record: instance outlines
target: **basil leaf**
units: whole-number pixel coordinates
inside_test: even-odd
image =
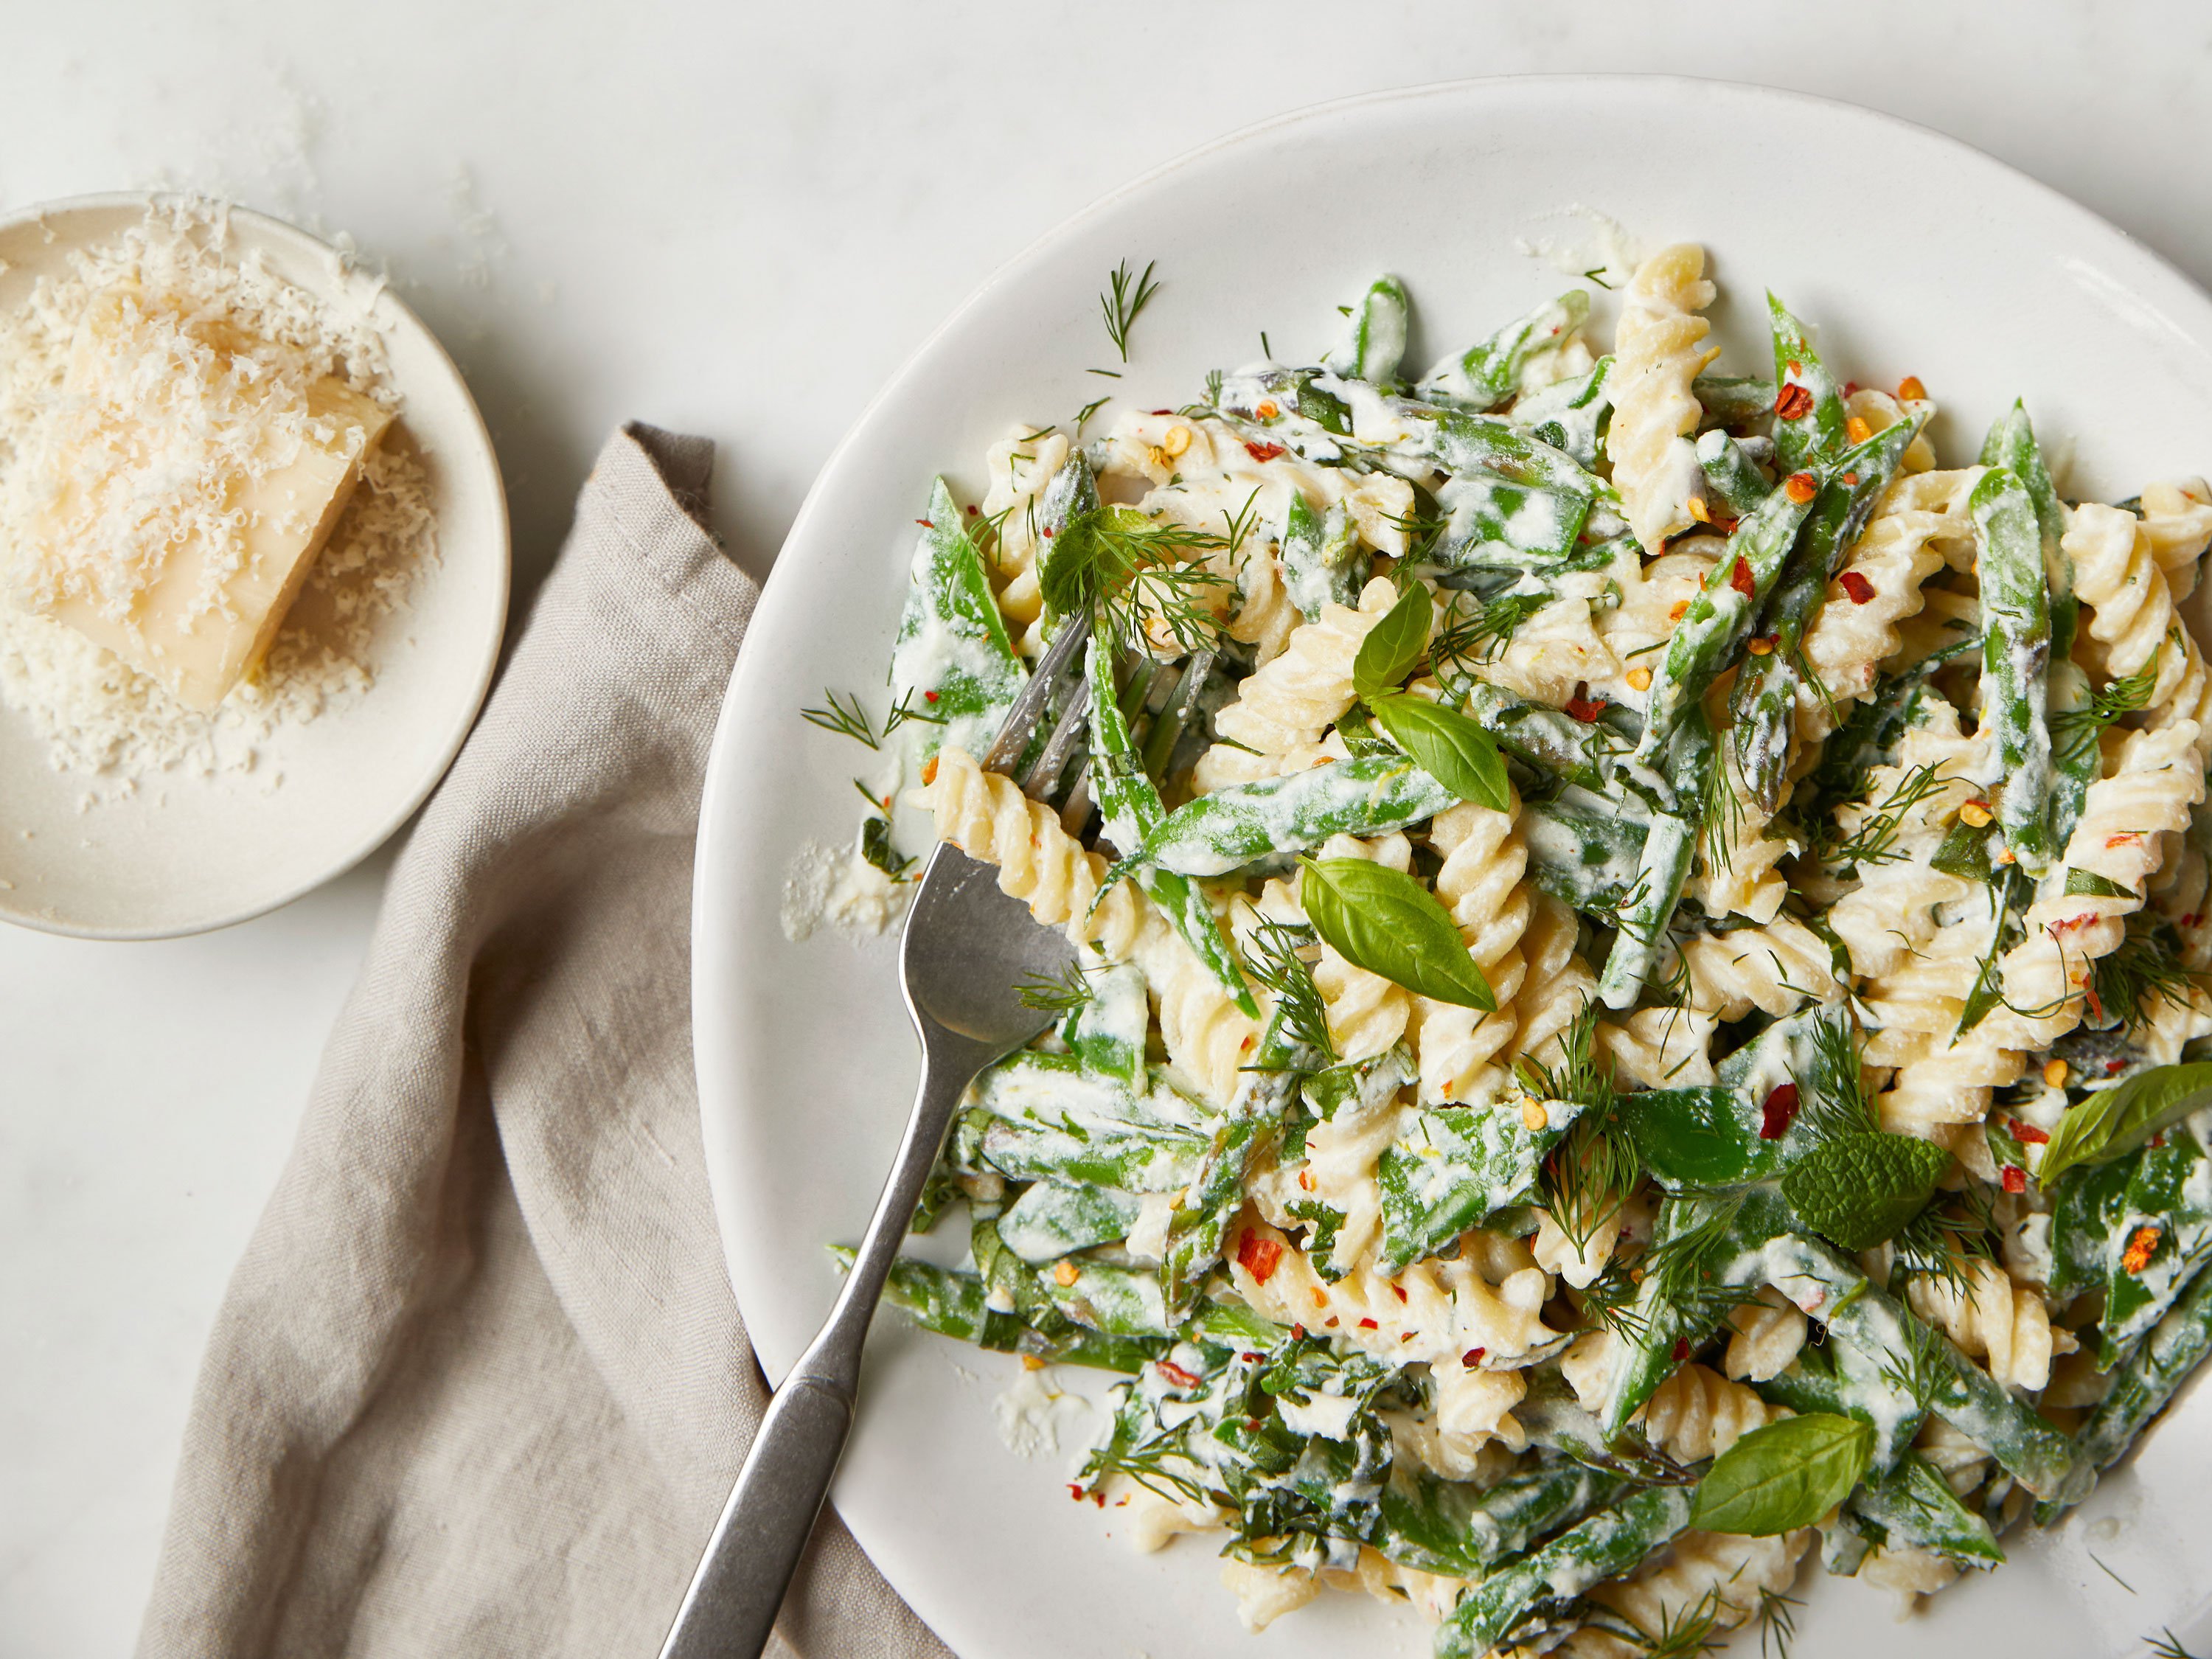
[[[1413,878],[1364,859],[1304,860],[1300,901],[1320,937],[1351,963],[1426,998],[1486,1012],[1495,1011],[1494,995],[1448,910]]]
[[[2212,1104],[2212,1062],[2193,1062],[2154,1067],[2133,1075],[2113,1088],[2094,1093],[2066,1112],[2051,1134],[2037,1170],[2038,1181],[2046,1188],[2069,1168],[2106,1162],[2129,1152],[2193,1112]]]
[[[1814,1524],[1850,1494],[1869,1467],[1875,1436],[1872,1425],[1839,1414],[1814,1413],[1780,1419],[1744,1435],[1717,1458],[1693,1492],[1689,1525],[1700,1529],[1751,1536],[1772,1536]]]
[[[1805,1152],[1782,1177],[1782,1191],[1802,1224],[1849,1251],[1867,1250],[1890,1239],[1925,1207],[1952,1158],[1943,1148],[1911,1136],[1856,1132],[1837,1137]]]
[[[2136,896],[2132,889],[2091,872],[2069,867],[2063,889],[2065,896],[2090,896],[2134,899]]]
[[[1360,698],[1371,703],[1377,696],[1394,690],[1416,667],[1427,646],[1432,614],[1432,600],[1426,586],[1417,580],[1383,617],[1368,631],[1353,661],[1353,683]]]
[[[1368,704],[1375,723],[1425,770],[1459,797],[1500,811],[1507,810],[1510,799],[1508,775],[1492,737],[1472,719],[1443,706],[1406,693],[1385,691],[1374,695]]]

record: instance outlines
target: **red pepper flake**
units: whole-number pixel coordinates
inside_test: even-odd
[[[1917,376],[1907,375],[1899,384],[1896,395],[1900,401],[1911,402],[1924,400],[1927,396],[1926,388]]]
[[[1147,411],[1152,416],[1166,416],[1174,413],[1171,409],[1162,408]]]
[[[2024,1145],[2046,1145],[2051,1138],[2047,1132],[2035,1126],[2014,1119],[2010,1126],[2013,1137]]]
[[[2084,988],[2085,998],[2094,1020],[2101,1026],[2105,1022],[2106,1015],[2101,1000],[2093,983]],[[2107,1074],[2110,1075],[2122,1069],[2123,1062],[2115,1060],[2107,1062]]]
[[[1687,1359],[1690,1351],[1690,1345],[1687,1338],[1678,1338],[1673,1346],[1672,1354],[1673,1359],[1679,1364]]]
[[[1798,1087],[1793,1083],[1784,1083],[1776,1086],[1765,1098],[1762,1107],[1761,1139],[1778,1140],[1787,1132],[1798,1112],[1800,1103]]]
[[[1849,486],[1856,486],[1860,481],[1859,475],[1856,471],[1845,472],[1843,476],[1843,481]]]
[[[1103,1510],[1107,1505],[1103,1488],[1092,1493],[1093,1501],[1097,1507]]]
[[[1756,588],[1752,571],[1746,560],[1739,555],[1735,560],[1729,576],[1729,586],[1747,599],[1755,597]]]
[[[1809,471],[1801,471],[1791,474],[1785,481],[1784,487],[1785,492],[1791,501],[1802,505],[1811,501],[1817,492],[1817,482]]]
[[[2153,1149],[2162,1148],[2166,1143],[2165,1133],[2161,1131],[2153,1136],[2148,1144]]]
[[[1842,394],[1847,398],[1856,393],[1860,389],[1859,384],[1854,380],[1849,380],[1844,383]]]
[[[1265,1285],[1276,1269],[1283,1254],[1283,1245],[1276,1241],[1264,1238],[1255,1232],[1247,1231],[1240,1240],[1237,1251],[1237,1261],[1257,1284]]]
[[[1045,526],[1042,532],[1045,538],[1053,538],[1056,534],[1055,527]]]
[[[916,524],[923,527],[934,530],[935,526],[933,521],[926,518],[915,520]]]
[[[1407,1301],[1407,1292],[1401,1287],[1394,1284],[1390,1288],[1402,1304]]]
[[[1572,718],[1583,724],[1595,724],[1607,706],[1601,699],[1595,701],[1578,696],[1568,701],[1564,708]]]
[[[1067,1486],[1072,1500],[1079,1502],[1082,1501],[1085,1494],[1079,1483],[1069,1482]]]
[[[979,516],[979,508],[975,505],[970,504],[964,508],[967,515],[971,517]]]
[[[1813,411],[1815,404],[1813,394],[1803,386],[1793,382],[1785,384],[1778,389],[1775,404],[1775,413],[1779,419],[1792,422],[1801,419]]]
[[[2160,1240],[2162,1231],[2157,1225],[2143,1225],[2135,1232],[2124,1255],[2122,1265],[2126,1272],[2131,1274],[2140,1273],[2148,1264]]]
[[[924,695],[926,701],[933,703],[940,700],[940,694],[934,690],[925,690]]]
[[[2026,1172],[2017,1165],[2007,1164],[2002,1170],[2001,1178],[2002,1188],[2006,1193],[2016,1194],[2024,1194],[2027,1184]]]
[[[1307,1334],[1306,1328],[1303,1324],[1294,1324],[1291,1330],[1294,1338],[1302,1339]]]
[[[1843,572],[1838,579],[1838,584],[1854,604],[1863,605],[1870,602],[1876,594],[1872,583],[1862,574],[1855,570]]]
[[[1159,1373],[1173,1385],[1182,1388],[1190,1388],[1199,1386],[1203,1379],[1171,1361],[1164,1359],[1153,1362]]]
[[[2203,919],[2201,913],[2191,913],[2181,917],[2179,925],[2185,929],[2193,929],[2200,924]]]
[[[1257,1351],[1247,1351],[1238,1355],[1241,1360],[1247,1363],[1258,1363],[1266,1357]]]
[[[1255,461],[1265,463],[1278,458],[1285,453],[1283,446],[1270,442],[1255,442],[1248,441],[1243,445]]]
[[[1379,1329],[1377,1322],[1371,1318],[1362,1318],[1358,1322],[1360,1328],[1371,1330]]]
[[[2124,1061],[2116,1059],[2106,1061],[2106,1072],[2107,1076],[2116,1075],[2124,1068]],[[2101,1019],[2101,1012],[2098,1017]]]
[[[1466,1351],[1462,1357],[1463,1367],[1472,1370],[1478,1366],[1486,1352],[1486,1349],[1482,1346],[1477,1346]]]

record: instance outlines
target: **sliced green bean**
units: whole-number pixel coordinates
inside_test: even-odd
[[[992,592],[980,552],[963,526],[960,513],[943,478],[935,479],[912,562],[912,579],[893,653],[891,678],[896,702],[928,716],[921,733],[926,754],[942,744],[954,744],[980,755],[988,748],[1028,678]]]
[[[1395,380],[1407,343],[1411,303],[1400,279],[1386,273],[1372,282],[1352,311],[1345,338],[1323,358],[1324,366],[1338,375],[1380,386]]]
[[[1626,1485],[1576,1462],[1563,1458],[1508,1476],[1487,1486],[1443,1480],[1424,1471],[1409,1470],[1406,1460],[1396,1461],[1380,1496],[1381,1523],[1371,1542],[1387,1559],[1424,1571],[1467,1578],[1480,1578],[1494,1563],[1527,1549],[1537,1538],[1617,1498]]]
[[[1620,1011],[1632,1006],[1656,965],[1668,936],[1668,927],[1688,878],[1698,836],[1693,804],[1701,801],[1712,784],[1717,763],[1711,725],[1702,706],[1693,704],[1677,722],[1667,749],[1665,778],[1674,799],[1673,810],[1654,817],[1641,854],[1636,882],[1617,911],[1618,929],[1598,984],[1598,996],[1607,1007]]]
[[[1358,538],[1347,507],[1340,501],[1331,506],[1325,515],[1316,515],[1298,492],[1292,489],[1280,538],[1280,556],[1285,590],[1309,622],[1317,617],[1325,604],[1355,605],[1362,583]]]
[[[1875,1535],[1872,1540],[1890,1550],[1914,1549],[1942,1556],[1966,1566],[1992,1568],[2007,1559],[1988,1522],[1962,1504],[1941,1472],[1922,1456],[1909,1454],[1887,1474],[1870,1479],[1846,1501],[1863,1526]]]
[[[1407,827],[1443,811],[1455,799],[1443,785],[1401,756],[1376,755],[1323,764],[1252,783],[1233,786],[1196,798],[1163,819],[1114,873],[1148,863],[1195,878],[1222,875],[1267,857],[1310,848],[1340,833],[1370,836]]]
[[[1802,324],[1769,291],[1777,384],[1774,431],[1778,469],[1786,473],[1833,458],[1845,447],[1847,419],[1840,386],[1822,363]]]
[[[1048,1263],[1079,1250],[1125,1237],[1142,1212],[1142,1200],[1136,1194],[1111,1188],[1042,1180],[1029,1187],[999,1218],[1000,1237],[1016,1255],[1033,1265]]]
[[[2012,409],[1998,418],[1987,434],[1979,459],[1984,466],[2004,468],[2021,482],[2033,503],[2044,558],[2051,622],[2051,653],[2054,663],[2064,660],[2072,649],[2078,618],[2078,601],[2074,594],[2072,566],[2062,546],[2066,516],[2022,402],[2016,400]]]
[[[2079,1442],[2083,1460],[2099,1470],[2111,1466],[2130,1446],[2212,1348],[2212,1273],[2200,1273],[2136,1352],[2115,1375],[2107,1395],[2080,1431]]]
[[[1119,706],[1112,665],[1114,656],[1103,626],[1094,633],[1087,648],[1086,668],[1090,688],[1093,790],[1104,820],[1107,836],[1118,847],[1134,847],[1168,817],[1152,778],[1146,771]],[[1185,874],[1147,862],[1135,866],[1130,876],[1159,908],[1200,962],[1248,1017],[1258,1018],[1259,1012],[1234,954],[1222,935],[1210,896]]]
[[[1777,391],[1772,382],[1757,376],[1700,376],[1693,381],[1692,391],[1702,408],[1700,431],[1719,428],[1741,434],[1772,416]]]
[[[2039,526],[2028,490],[2007,470],[1996,467],[1982,475],[1966,503],[1979,535],[1981,609],[1984,623],[1983,720],[1995,733],[2005,776],[1996,816],[2002,831],[2022,867],[2039,878],[2055,858],[2051,836],[2051,746],[2047,720],[2046,674],[2051,653],[2051,622]]]
[[[1591,303],[1588,291],[1576,289],[1545,303],[1459,356],[1439,363],[1422,382],[1422,392],[1477,413],[1490,410],[1514,398],[1530,364],[1554,352],[1587,320]]]
[[[1595,467],[1600,453],[1601,429],[1611,408],[1609,381],[1614,361],[1610,356],[1599,359],[1586,375],[1558,382],[1516,399],[1508,418],[1540,441],[1567,454],[1586,469]]]
[[[1382,1224],[1379,1258],[1385,1272],[1394,1273],[1429,1255],[1498,1211],[1533,1200],[1543,1158],[1562,1138],[1579,1109],[1568,1103],[1553,1101],[1545,1128],[1530,1130],[1518,1111],[1442,1106],[1419,1114],[1404,1139],[1383,1149],[1376,1170]]]
[[[1744,445],[1717,428],[1702,434],[1695,446],[1700,467],[1708,483],[1732,516],[1739,518],[1754,510],[1775,486],[1751,458]]]
[[[1564,1607],[1604,1580],[1630,1571],[1650,1553],[1687,1528],[1692,1504],[1691,1488],[1656,1486],[1635,1492],[1612,1509],[1597,1513],[1532,1551],[1499,1566],[1469,1590],[1437,1632],[1433,1650],[1437,1659],[1483,1659],[1529,1615]]]
[[[1910,1449],[1928,1414],[1925,1407],[1882,1371],[1879,1364],[1848,1343],[1832,1342],[1820,1347],[1806,1346],[1790,1367],[1769,1380],[1753,1385],[1763,1398],[1800,1413],[1822,1412],[1853,1417],[1873,1426],[1877,1436],[1872,1467],[1886,1471]]]
[[[2212,1258],[2212,1164],[2187,1125],[2177,1125],[2125,1161],[2132,1167],[2106,1245],[2106,1295],[2098,1361],[2100,1370],[2110,1370],[2130,1352],[2173,1305],[2192,1279]]]

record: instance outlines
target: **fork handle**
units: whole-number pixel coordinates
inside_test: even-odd
[[[764,1650],[785,1594],[830,1486],[851,1425],[863,1346],[870,1322],[961,1097],[991,1053],[943,1030],[924,1025],[924,1072],[903,1141],[866,1235],[828,1321],[773,1396],[660,1652],[660,1659],[754,1659]]]

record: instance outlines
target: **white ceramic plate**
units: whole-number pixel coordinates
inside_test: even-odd
[[[867,757],[798,720],[826,684],[880,695],[917,514],[933,471],[978,498],[982,450],[1014,421],[1061,422],[1107,386],[1139,408],[1191,400],[1207,371],[1255,357],[1262,328],[1284,361],[1311,362],[1336,333],[1336,307],[1384,269],[1409,281],[1420,322],[1410,361],[1421,365],[1568,285],[1559,272],[1516,250],[1516,237],[1574,238],[1574,203],[1608,213],[1648,242],[1697,238],[1713,250],[1725,363],[1747,372],[1765,362],[1764,285],[1822,325],[1826,361],[1870,385],[1919,374],[1947,411],[1936,434],[1943,453],[1970,456],[1991,416],[2024,393],[2077,492],[2116,500],[2161,477],[2212,470],[2212,301],[2172,270],[2084,210],[1954,141],[1857,109],[1756,88],[1644,77],[1484,81],[1372,97],[1282,118],[1195,153],[1109,198],[1031,247],[955,314],[865,414],[816,483],[777,563],[731,685],[707,787],[695,914],[696,1039],[707,1150],[732,1277],[764,1366],[780,1376],[825,1313],[835,1286],[823,1243],[857,1237],[896,1142],[917,1070],[887,942],[858,951],[833,935],[789,944],[777,921],[782,873],[805,838],[843,842],[854,824],[849,776]],[[1112,1659],[1252,1651],[1291,1659],[1425,1653],[1419,1621],[1359,1597],[1329,1595],[1248,1645],[1203,1541],[1141,1558],[1113,1534],[1116,1517],[1068,1501],[1062,1458],[1019,1462],[996,1438],[990,1403],[1015,1367],[884,1318],[874,1337],[860,1423],[834,1493],[840,1512],[890,1582],[964,1659]],[[1796,1654],[2060,1656],[2139,1654],[2139,1636],[2168,1623],[2185,1637],[2212,1595],[2212,1405],[2203,1387],[2063,1529],[2015,1544],[2008,1568],[1946,1593],[1911,1624],[1894,1626],[1887,1597],[1808,1571]],[[1162,289],[1135,327],[1133,362],[1118,383],[1085,372],[1110,363],[1094,295],[1119,259],[1157,260]]]
[[[489,685],[504,629],[509,574],[509,526],[491,441],[459,371],[422,321],[374,276],[343,267],[331,247],[281,221],[235,207],[228,215],[235,249],[260,251],[275,272],[325,299],[371,308],[404,404],[399,424],[428,468],[439,556],[417,575],[407,605],[382,622],[369,649],[374,686],[306,724],[281,729],[268,748],[283,781],[272,788],[270,766],[200,780],[174,770],[149,776],[127,798],[102,785],[99,804],[87,806],[88,779],[51,769],[44,745],[21,716],[0,706],[0,916],[51,932],[113,939],[169,937],[226,926],[276,907],[350,867],[386,840],[428,796],[460,746]],[[148,197],[119,194],[49,204],[0,219],[0,310],[17,307],[39,276],[63,272],[70,252],[108,240],[144,217]]]

